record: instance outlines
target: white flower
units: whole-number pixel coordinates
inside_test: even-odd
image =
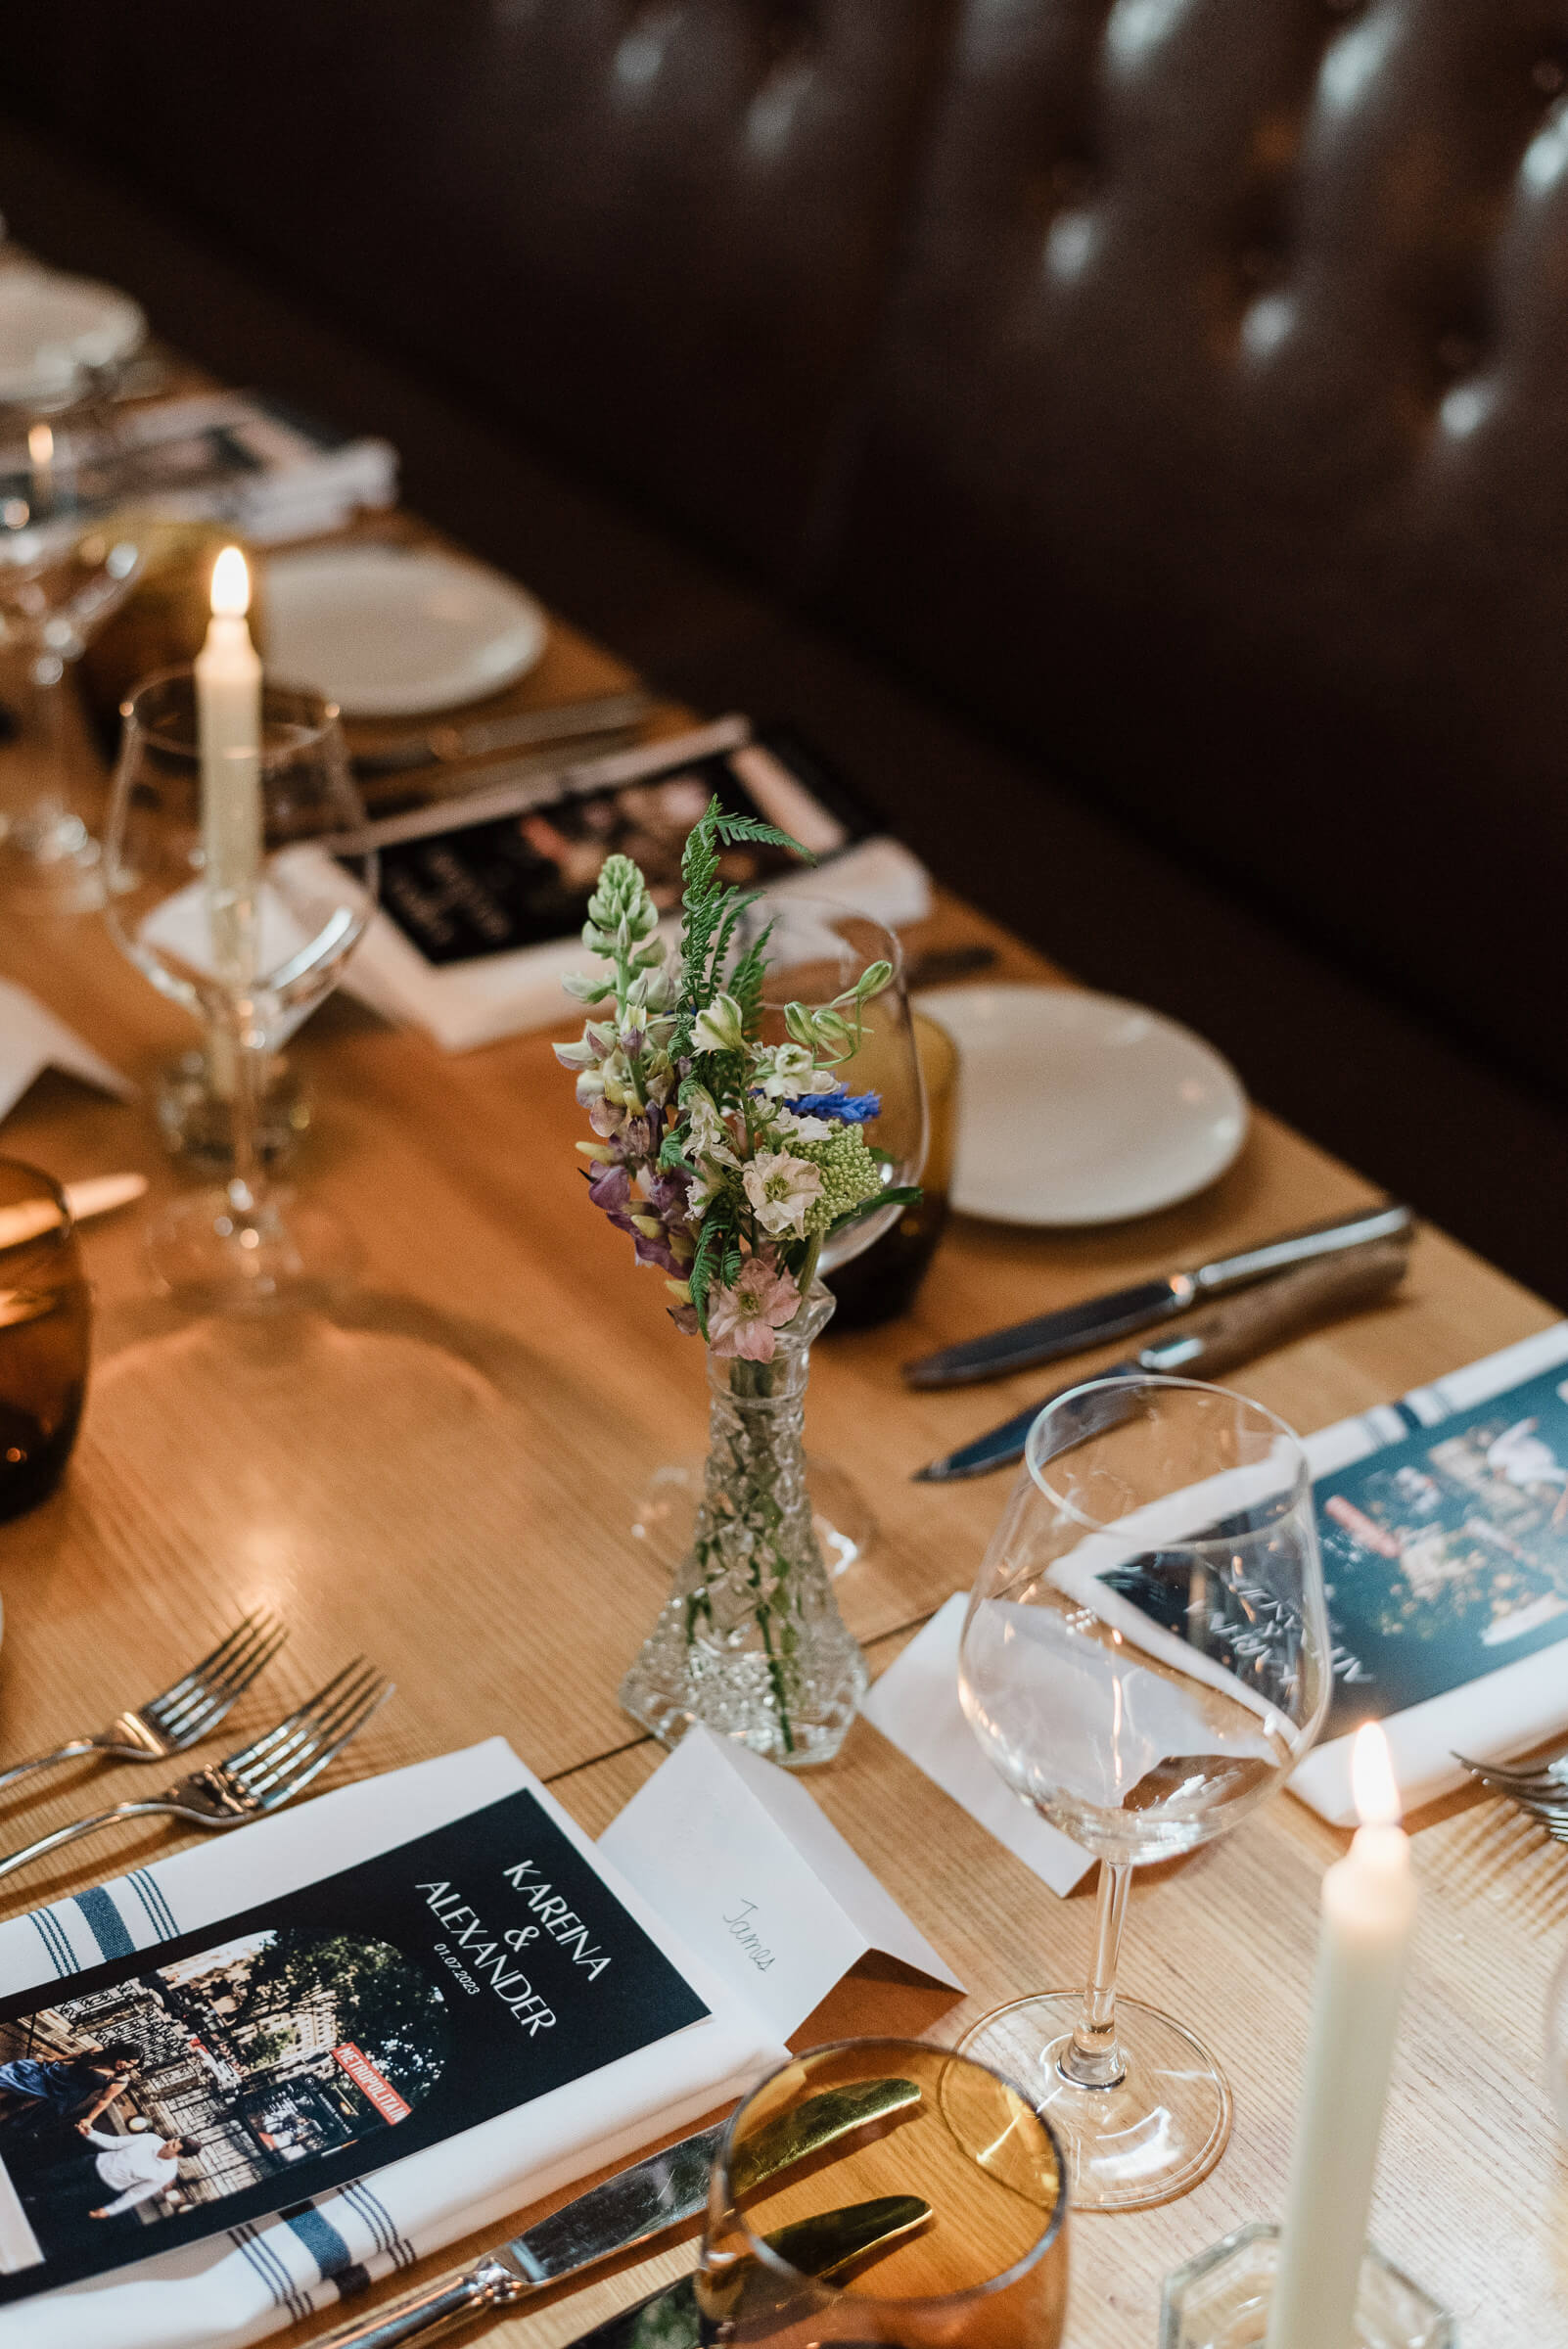
[[[810,1163],[782,1152],[761,1152],[745,1167],[743,1178],[745,1189],[761,1227],[774,1237],[791,1230],[798,1236],[804,1235],[807,1211],[822,1190],[822,1172]]]
[[[687,1121],[690,1148],[693,1158],[717,1160],[721,1165],[736,1165],[732,1136],[710,1093],[700,1085],[688,1084],[681,1097],[681,1109]]]
[[[760,1051],[755,1057],[755,1081],[757,1089],[767,1099],[776,1100],[813,1089],[815,1071],[811,1054],[797,1044],[787,1043]]]
[[[781,1104],[774,1121],[777,1135],[784,1145],[811,1140],[830,1139],[838,1129],[833,1123],[813,1114],[802,1114],[786,1103]]]
[[[693,1025],[693,1043],[697,1050],[707,1052],[730,1052],[743,1048],[745,1040],[740,1006],[730,994],[720,991],[710,1005],[698,1015]]]

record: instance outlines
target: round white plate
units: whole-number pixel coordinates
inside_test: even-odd
[[[542,610],[527,592],[485,568],[431,551],[369,545],[308,550],[268,559],[266,582],[266,655],[268,667],[280,679],[319,689],[348,716],[391,717],[453,709],[492,694],[532,668],[544,650],[548,626]]]
[[[918,999],[957,1041],[961,1057],[951,1203],[964,1213],[1010,1222],[1057,1226],[1100,1224],[1142,1215],[1185,1199],[1218,1177],[1235,1159],[1246,1135],[1249,1104],[1239,1080],[1226,1062],[1195,1034],[1162,1016],[1127,1001],[1065,988],[974,986],[932,992]]]
[[[139,305],[116,290],[88,279],[63,275],[23,264],[0,268],[0,401],[12,404],[63,398],[73,390],[79,370],[115,367],[129,358],[146,338],[147,320]]]

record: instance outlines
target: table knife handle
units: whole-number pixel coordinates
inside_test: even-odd
[[[312,2349],[398,2349],[399,2344],[431,2341],[482,2314],[503,2308],[528,2296],[533,2288],[501,2262],[488,2257],[457,2277],[443,2280],[352,2321],[321,2337]]]

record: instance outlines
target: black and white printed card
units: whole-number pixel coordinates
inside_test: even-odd
[[[710,2008],[530,1792],[519,1791],[401,1846],[203,1928],[0,2002],[0,2302],[19,2299],[290,2207],[560,2089],[704,2019]]]

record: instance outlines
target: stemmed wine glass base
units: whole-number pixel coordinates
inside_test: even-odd
[[[331,1295],[353,1281],[363,1257],[358,1243],[338,1218],[312,1201],[297,1199],[288,1189],[269,1193],[249,1211],[236,1203],[231,1190],[212,1188],[187,1195],[163,1215],[153,1227],[147,1243],[148,1260],[158,1284],[180,1302],[219,1311],[259,1309]]]
[[[1125,2211],[1145,2208],[1177,2197],[1196,2186],[1219,2162],[1230,2135],[1233,2108],[1228,2086],[1212,2057],[1193,2035],[1156,2008],[1118,1997],[1115,2033],[1125,2063],[1124,2077],[1115,2087],[1082,2088],[1060,2069],[1084,2011],[1084,1993],[1077,1991],[1038,1995],[1014,2002],[984,2018],[960,2041],[960,2051],[987,2064],[1024,2090],[1048,2122],[1062,2148],[1074,2210]]]

